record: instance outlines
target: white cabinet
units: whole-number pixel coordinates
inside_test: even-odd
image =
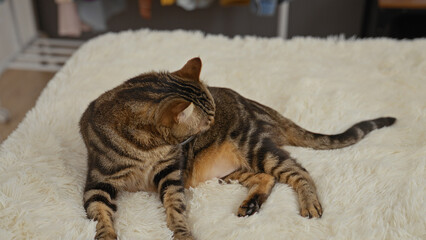
[[[5,0],[0,3],[0,73],[2,72],[10,60],[19,53],[20,50],[32,40],[36,37],[36,31],[33,8],[31,0]]]

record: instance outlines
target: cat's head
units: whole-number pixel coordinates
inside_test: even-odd
[[[173,88],[169,97],[167,97],[160,103],[156,117],[157,123],[162,129],[166,129],[167,135],[171,135],[172,139],[177,139],[177,141],[182,141],[189,137],[208,130],[214,122],[215,106],[214,100],[204,83],[199,80],[202,64],[200,58],[193,58],[186,63],[180,70],[171,73],[167,73],[167,79],[163,79],[166,88]]]

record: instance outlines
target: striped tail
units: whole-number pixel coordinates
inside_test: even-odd
[[[323,150],[330,149],[336,149],[346,147],[355,144],[363,138],[369,133],[374,130],[393,125],[396,121],[396,118],[390,117],[383,117],[375,119],[363,121],[356,124],[351,127],[344,132],[339,134],[331,135],[320,134],[311,132],[304,129],[300,127],[295,124],[291,127],[287,127],[284,131],[289,144],[295,146],[307,147],[315,149]]]

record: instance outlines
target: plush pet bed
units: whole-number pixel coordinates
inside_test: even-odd
[[[78,121],[88,104],[103,92],[140,73],[153,70],[177,70],[190,58],[198,56],[203,59],[202,80],[211,85],[231,88],[248,97],[270,106],[309,130],[325,133],[339,133],[358,121],[384,116],[395,116],[398,120],[394,126],[374,131],[358,144],[339,150],[321,151],[292,147],[287,148],[311,174],[317,185],[324,212],[322,219],[308,219],[300,217],[295,192],[288,186],[280,183],[275,186],[270,197],[258,213],[250,217],[240,218],[235,215],[239,205],[247,194],[247,190],[238,184],[222,185],[213,180],[187,192],[190,227],[198,240],[274,239],[426,239],[425,175],[426,145],[426,40],[398,41],[383,39],[359,40],[298,38],[288,41],[250,37],[230,39],[222,36],[206,36],[199,32],[157,32],[142,30],[103,35],[83,45],[54,77],[18,128],[0,147],[0,239],[94,239],[96,222],[86,219],[82,199],[86,170],[86,150],[79,132]],[[164,210],[157,194],[140,192],[119,194],[115,227],[121,239],[171,239],[172,234],[166,226]]]

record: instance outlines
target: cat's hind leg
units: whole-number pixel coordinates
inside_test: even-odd
[[[245,216],[249,216],[257,212],[269,196],[273,187],[275,184],[275,178],[272,176],[265,173],[257,173],[247,170],[243,169],[239,169],[221,179],[228,183],[232,180],[237,180],[241,184],[249,189],[248,197],[243,201],[238,210],[237,215],[240,217]]]
[[[323,210],[318,198],[315,185],[307,170],[297,163],[295,159],[291,158],[289,153],[279,147],[267,138],[263,140],[262,145],[258,150],[258,152],[252,161],[252,167],[260,172],[264,172],[274,177],[278,182],[290,185],[297,193],[300,210],[300,214],[304,217],[322,217]]]

